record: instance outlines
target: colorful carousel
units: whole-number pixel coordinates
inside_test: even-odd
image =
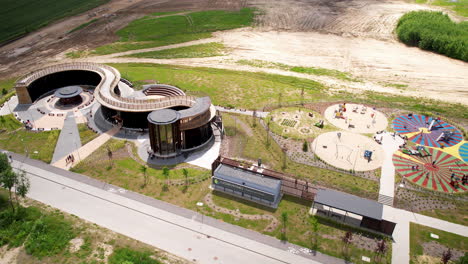
[[[463,135],[457,128],[437,118],[427,117],[428,116],[414,114],[414,115],[408,114],[410,115],[403,115],[397,118],[393,122],[393,127],[396,132],[403,136],[407,136],[409,140],[421,145],[438,148],[443,147],[450,147],[460,143],[463,139]]]
[[[468,176],[468,165],[463,161],[443,151],[431,148],[427,148],[421,149],[421,147],[415,147],[397,151],[393,156],[393,162],[397,172],[409,181],[422,187],[436,191],[450,193],[456,193],[468,191],[468,185],[462,183],[462,178],[466,173]]]

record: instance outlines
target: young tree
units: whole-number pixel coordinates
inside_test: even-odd
[[[18,173],[17,174],[17,178],[15,188],[15,196],[18,204],[18,196],[25,198],[30,189],[30,182],[28,177],[27,179],[26,172],[23,170],[22,170]]]
[[[452,257],[452,253],[450,247],[448,250],[443,252],[441,260],[443,264],[447,264],[450,260]]]
[[[189,173],[187,169],[185,168],[182,169],[182,170],[185,180],[185,185],[188,186],[188,177]]]
[[[303,152],[308,152],[308,144],[307,140],[304,140],[303,145]]]
[[[283,241],[287,240],[286,234],[286,230],[288,218],[288,213],[286,212],[282,212],[281,217],[281,218],[283,225],[281,237]]]
[[[266,135],[266,147],[268,148],[270,145],[270,137],[269,133],[270,129],[270,120],[269,118],[267,122]]]
[[[9,170],[3,171],[0,175],[0,186],[8,190],[9,196],[9,201],[12,211],[15,211],[15,207],[13,201],[13,188],[14,188],[16,184],[17,176],[15,172],[10,168]]]
[[[112,160],[113,154],[110,148],[109,147],[108,145],[107,150],[107,154],[109,159],[110,165],[111,167],[112,165]]]
[[[304,87],[302,87],[301,90],[301,105],[304,105]]]
[[[143,187],[145,187],[148,183],[147,168],[145,165],[141,165],[140,170],[143,174],[144,178],[144,182]]]
[[[4,153],[0,153],[0,174],[8,170],[11,170],[11,165],[9,161],[8,156]]]
[[[281,167],[283,171],[287,168],[287,152],[288,150],[286,146],[284,146],[282,153],[282,167]]]
[[[318,243],[318,237],[319,223],[316,217],[314,216],[309,216],[308,219],[309,222],[312,226],[312,240],[311,238],[312,246],[312,250],[314,250],[316,252],[318,249],[319,244]]]
[[[9,196],[9,201],[12,211],[15,211],[15,208],[13,200],[14,198],[18,203],[18,196],[25,197],[29,190],[30,186],[29,180],[26,176],[26,174],[23,170],[18,173],[15,173],[12,168],[8,158],[6,154],[0,152],[0,186],[8,190]]]
[[[168,190],[168,182],[170,171],[167,167],[164,167],[162,173],[166,180],[166,181],[163,187],[163,190],[166,191]]]
[[[378,242],[377,243],[377,247],[376,245],[375,252],[377,257],[376,261],[380,262],[382,257],[386,252],[388,249],[388,247],[386,243],[386,239],[383,239]]]
[[[252,126],[255,127],[256,127],[257,123],[256,124],[256,119],[257,115],[256,110],[253,110],[252,117]]]
[[[353,238],[352,233],[351,231],[347,231],[343,237],[342,238],[342,242],[344,243],[343,248],[343,253],[345,257],[345,261],[348,257],[349,258],[348,252],[349,246],[351,243]]]

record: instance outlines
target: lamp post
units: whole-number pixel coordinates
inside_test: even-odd
[[[200,209],[204,204],[202,202],[198,202],[196,203],[197,207],[197,211],[201,216],[201,222],[200,231],[202,231],[202,227],[204,222],[204,216],[201,212],[200,214]]]

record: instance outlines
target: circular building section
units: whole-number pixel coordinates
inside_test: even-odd
[[[155,155],[162,157],[171,157],[176,155],[181,152],[181,139],[180,124],[179,120],[180,118],[180,113],[174,110],[170,109],[163,109],[151,112],[148,116],[148,121],[150,144],[151,148]]]
[[[76,86],[68,86],[59,89],[55,91],[54,95],[59,99],[57,103],[64,106],[78,104],[82,102],[81,94],[83,91],[82,87]]]

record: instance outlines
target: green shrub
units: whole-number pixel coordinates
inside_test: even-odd
[[[308,152],[308,143],[305,139],[303,143],[303,149],[302,147],[303,151],[304,152]]]
[[[417,46],[422,49],[436,52],[452,58],[463,60],[468,62],[468,22],[455,23],[446,15],[440,12],[424,11],[414,11],[408,13],[401,17],[397,25],[397,34],[400,40],[406,44],[412,46]]]
[[[27,253],[37,257],[51,256],[61,252],[69,245],[69,241],[76,236],[75,235],[71,223],[65,220],[62,214],[51,214],[39,219],[34,223],[34,227],[31,232],[28,239],[25,244],[25,248]]]
[[[9,210],[5,210],[0,213],[0,247],[7,244],[11,247],[17,247],[22,245],[28,236],[34,225],[35,221],[41,217],[42,215],[39,209],[34,207],[22,208],[21,207],[15,212]],[[8,205],[5,204],[5,207],[1,206],[4,208]]]
[[[160,262],[150,257],[152,256],[151,252],[147,251],[135,251],[128,248],[120,248],[120,249],[113,250],[115,251],[109,256],[108,263],[111,264],[124,264],[122,263],[129,264],[160,264]]]

